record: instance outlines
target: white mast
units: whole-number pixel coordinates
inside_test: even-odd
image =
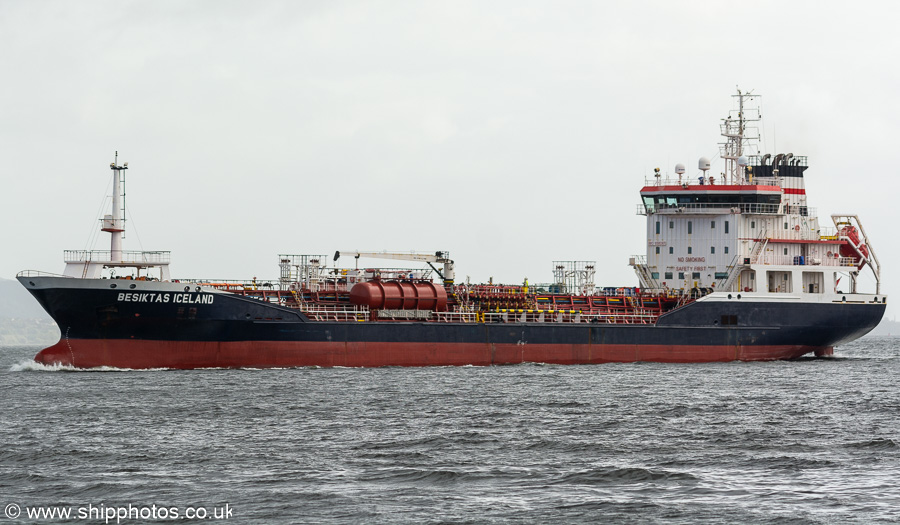
[[[745,145],[751,148],[759,138],[757,128],[748,128],[747,123],[754,123],[760,120],[758,107],[745,108],[745,101],[751,101],[760,95],[753,95],[752,91],[744,93],[738,89],[735,96],[738,100],[737,115],[732,110],[721,126],[721,135],[726,138],[726,142],[720,144],[720,154],[726,164],[724,176],[726,183],[739,184],[743,183],[745,178],[743,171],[744,165],[740,164],[739,159],[744,155],[758,153],[754,151],[745,151]]]
[[[109,165],[114,174],[112,204],[112,215],[104,215],[101,231],[108,232],[111,234],[111,243],[110,262],[115,263],[119,263],[123,262],[122,251],[122,242],[124,230],[124,175],[123,171],[128,169],[128,164],[126,161],[121,167],[117,163],[117,152],[116,150],[115,161]]]

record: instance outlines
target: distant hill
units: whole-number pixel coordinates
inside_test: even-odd
[[[55,323],[32,296],[17,280],[0,279],[0,345],[22,345],[41,344],[50,345],[59,340],[60,333]]]
[[[0,278],[0,318],[33,319],[46,320],[50,320],[50,318],[40,305],[22,285],[18,281],[5,279]]]
[[[869,334],[874,335],[880,335],[885,336],[887,335],[900,336],[900,322],[895,320],[891,320],[884,318],[880,324]]]

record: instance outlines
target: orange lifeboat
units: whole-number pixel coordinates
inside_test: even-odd
[[[849,239],[849,243],[846,242],[840,245],[840,256],[847,257],[860,258],[860,253],[864,256],[860,261],[857,267],[860,269],[865,265],[865,259],[869,254],[868,247],[860,241],[859,232],[855,226],[848,225],[841,228],[839,235]],[[858,246],[859,253],[855,250],[853,246]]]

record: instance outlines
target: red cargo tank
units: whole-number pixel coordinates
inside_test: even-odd
[[[350,292],[350,302],[355,305],[368,307],[374,309],[411,309],[441,311],[447,311],[447,293],[442,286],[427,282],[389,281],[375,280],[354,285]]]

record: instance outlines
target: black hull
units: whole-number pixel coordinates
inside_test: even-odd
[[[498,364],[528,360],[569,363],[647,360],[681,362],[782,359],[814,352],[827,355],[834,346],[859,338],[878,325],[885,311],[885,302],[785,302],[746,297],[740,300],[708,297],[660,316],[656,324],[558,323],[528,323],[360,322],[310,321],[301,312],[233,294],[189,291],[142,291],[136,300],[122,301],[122,292],[98,287],[66,287],[20,278],[59,325],[63,336],[60,344],[46,351],[50,361],[79,366],[162,367],[189,368],[200,366],[364,366],[456,364]],[[203,347],[208,355],[194,355],[195,349]]]

